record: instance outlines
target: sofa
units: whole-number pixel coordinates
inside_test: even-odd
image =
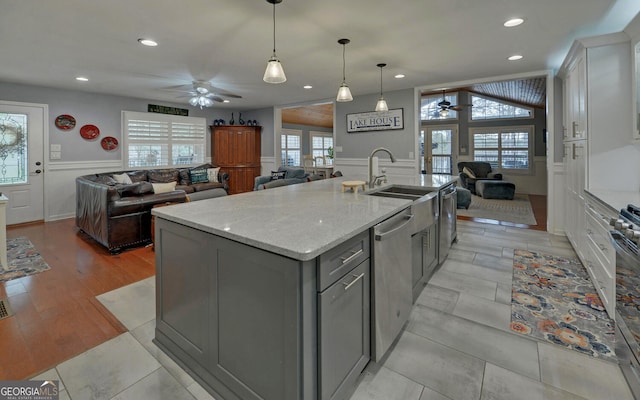
[[[308,181],[318,179],[318,178],[306,173],[303,167],[280,166],[277,171],[272,171],[271,175],[259,176],[255,178],[254,191],[283,186],[308,182]]]
[[[192,201],[227,195],[229,174],[219,172],[219,168],[214,168],[210,163],[191,168],[177,168],[121,171],[80,176],[76,178],[76,225],[80,230],[105,247],[114,255],[127,248],[147,245],[151,243],[151,210],[154,206]]]
[[[484,162],[470,161],[472,162],[460,162],[457,164],[461,183],[461,187],[468,189],[472,194],[476,195],[476,182],[479,180],[502,180],[502,174],[498,173],[493,173],[490,163]]]

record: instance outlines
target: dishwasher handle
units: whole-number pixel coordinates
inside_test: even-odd
[[[413,213],[412,215],[408,215],[404,217],[406,219],[403,223],[396,227],[386,232],[377,234],[376,233],[374,237],[376,241],[381,241],[388,237],[393,235],[399,231],[405,228],[411,221],[414,217]]]

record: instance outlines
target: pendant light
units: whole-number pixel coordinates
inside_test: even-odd
[[[268,61],[264,76],[263,77],[264,82],[276,84],[286,82],[286,77],[282,65],[276,54],[276,28],[275,9],[275,5],[281,3],[283,0],[265,0],[269,3],[273,4],[273,53],[271,57]]]
[[[376,66],[380,68],[380,97],[377,102],[375,109],[375,111],[379,112],[382,111],[388,111],[388,106],[383,96],[382,83],[382,68],[386,66],[386,64],[384,63],[380,63]]]
[[[339,88],[336,100],[338,102],[345,102],[354,101],[348,85],[346,84],[345,69],[345,54],[346,44],[350,43],[349,39],[344,38],[337,41],[343,46],[343,80],[341,85]]]

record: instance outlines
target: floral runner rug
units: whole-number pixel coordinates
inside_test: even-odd
[[[557,344],[584,354],[610,361],[617,361],[614,350],[615,325],[608,315],[585,269],[579,260],[523,250],[515,250],[513,265],[511,316],[511,330],[537,339]]]
[[[47,264],[33,245],[26,237],[17,237],[19,238],[7,239],[7,257],[8,267],[0,265],[0,282],[3,282],[22,277],[35,274],[50,269],[49,265]]]

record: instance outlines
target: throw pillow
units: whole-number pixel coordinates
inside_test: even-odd
[[[152,183],[154,193],[158,194],[159,193],[166,193],[174,191],[176,186],[177,182],[169,182],[167,183]]]
[[[211,182],[219,182],[218,179],[218,175],[220,168],[221,167],[218,167],[214,168],[209,168],[207,169],[208,181]]]
[[[209,182],[207,171],[207,168],[194,168],[190,170],[190,176],[192,184],[201,183],[205,183]]]
[[[475,175],[469,168],[465,167],[463,169],[463,173],[465,173],[469,178],[476,179],[476,177]]]
[[[286,171],[271,171],[271,179],[272,181],[276,180],[285,179]]]
[[[113,179],[118,183],[125,184],[131,184],[133,183],[130,177],[127,173],[124,173],[120,174],[116,174],[112,175]]]

